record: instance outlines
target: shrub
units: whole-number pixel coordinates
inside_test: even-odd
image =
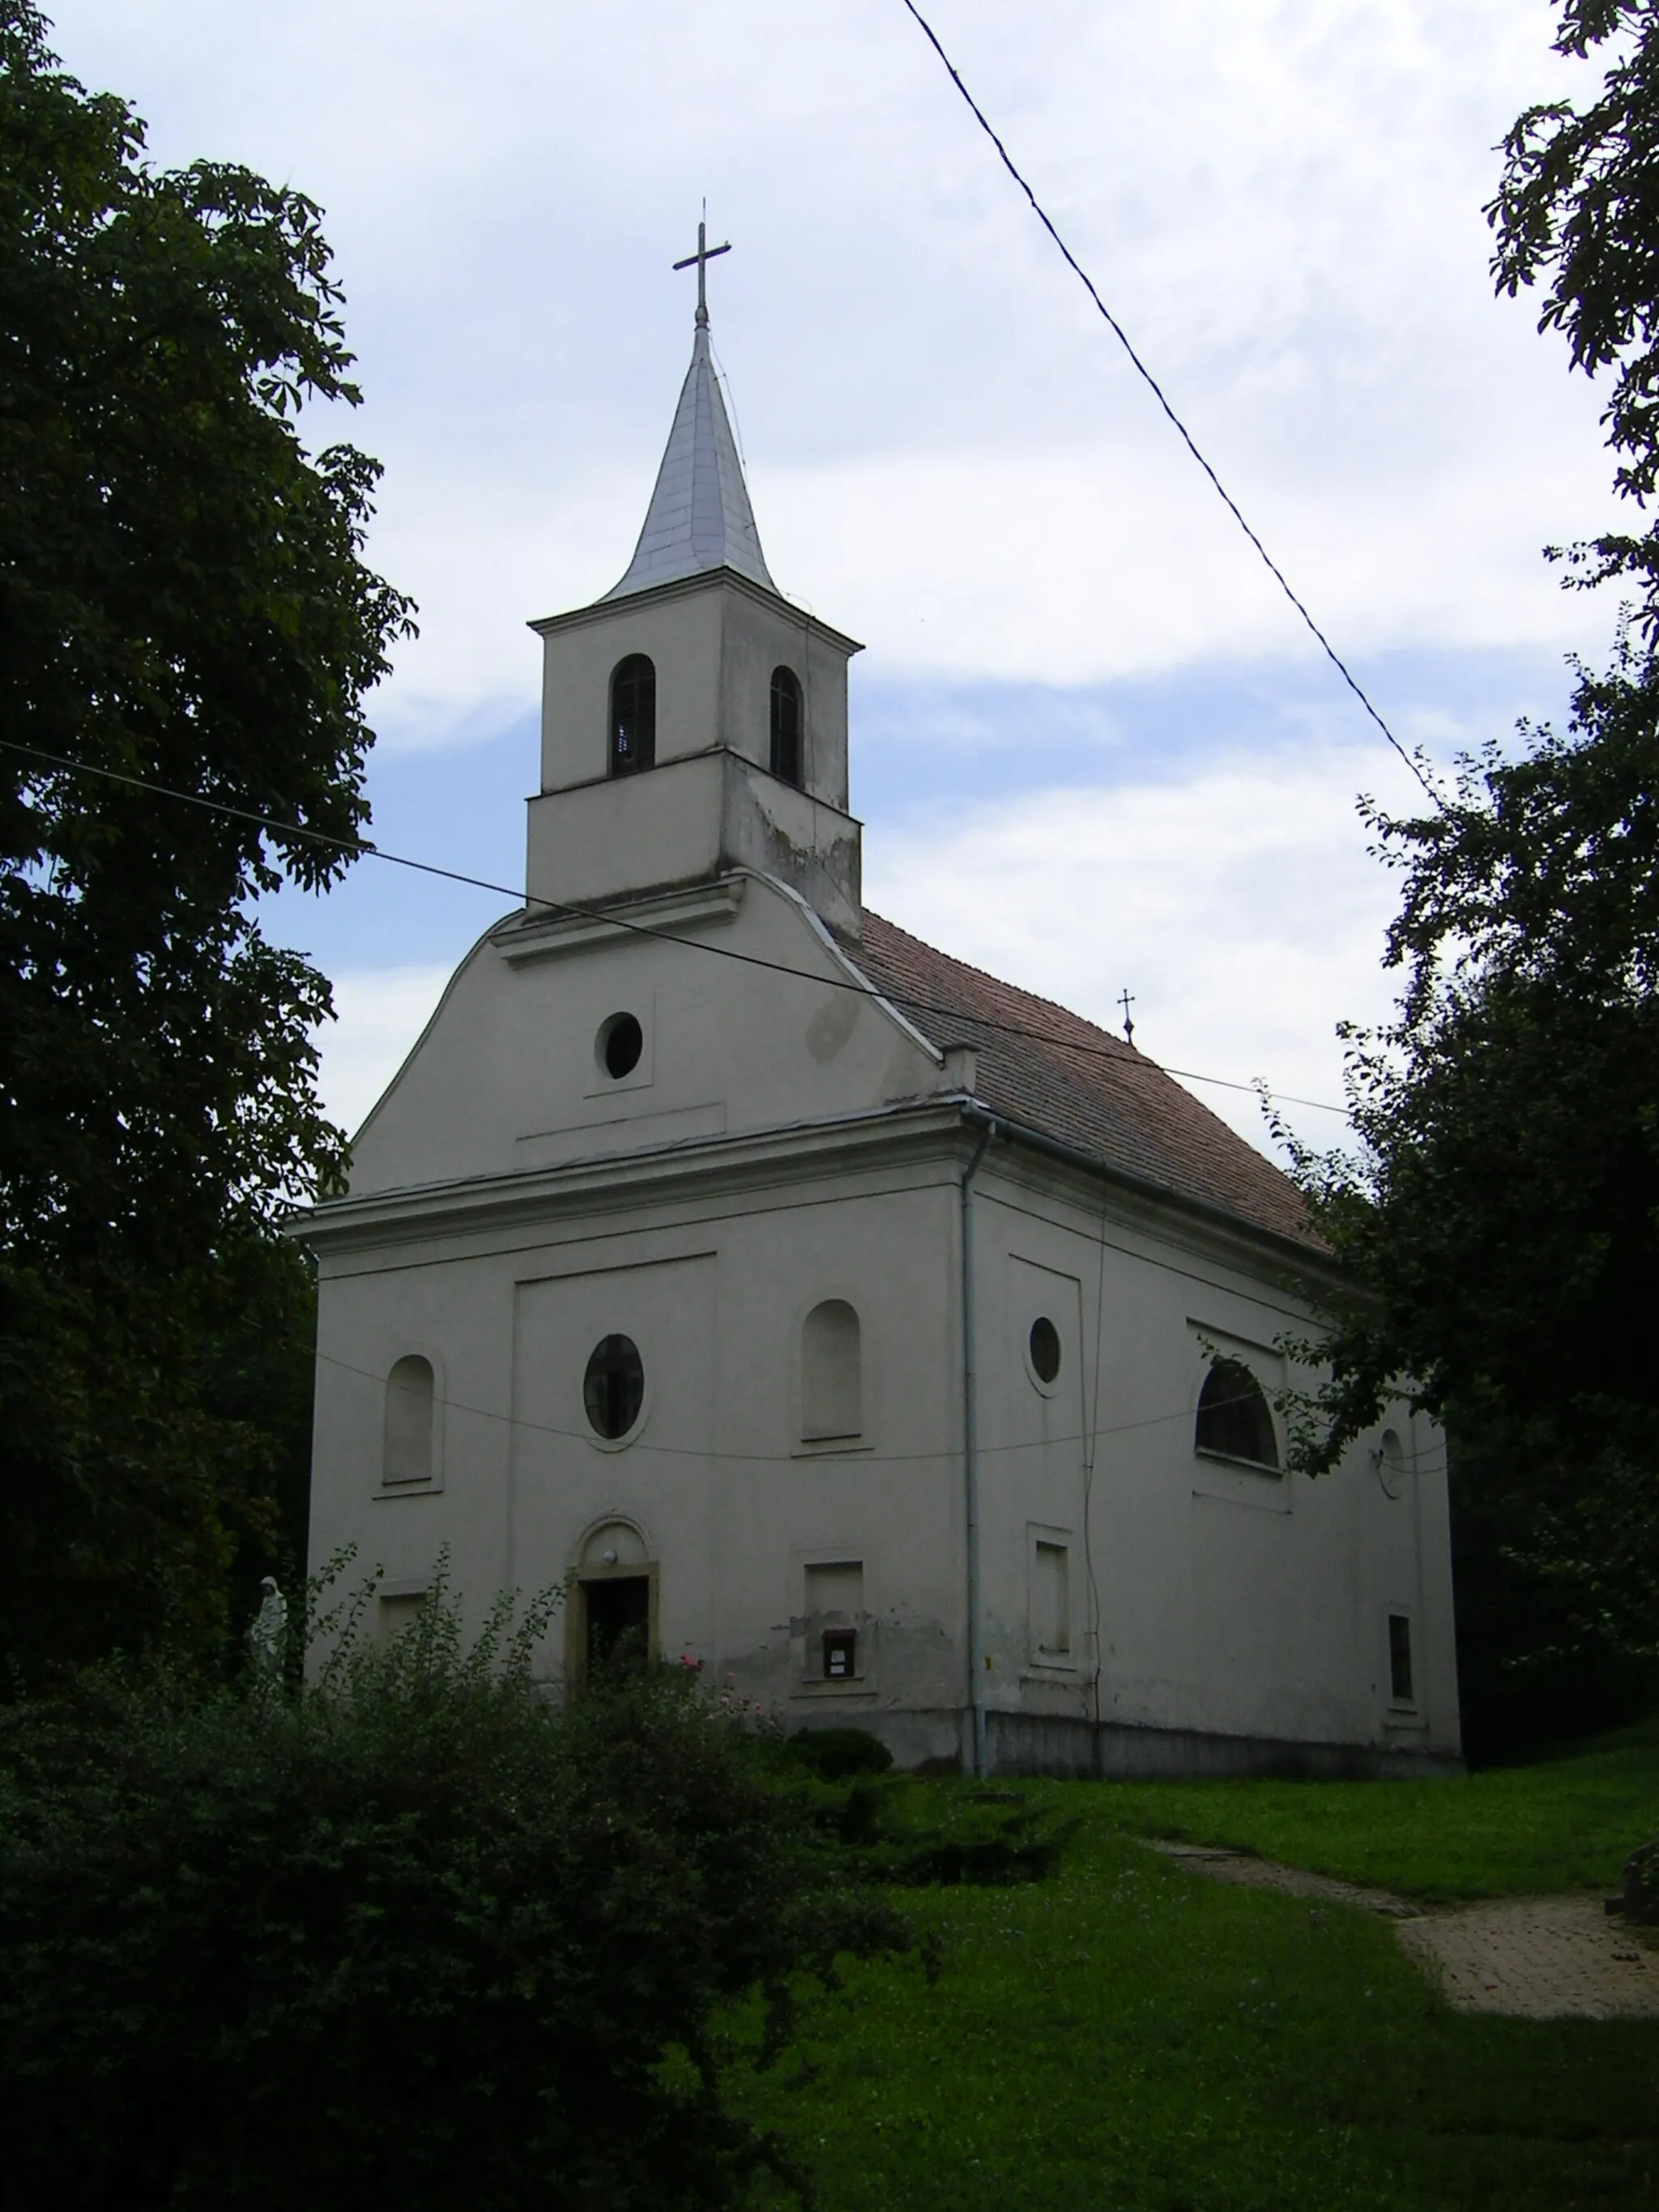
[[[11,2202],[22,2212],[358,2206],[368,2196],[413,2212],[720,2208],[734,2203],[773,2148],[727,2110],[721,2090],[735,2054],[715,2025],[732,1999],[830,1966],[836,1947],[902,1944],[903,1930],[884,1907],[838,1893],[737,1724],[710,1708],[684,1669],[620,1673],[557,1711],[529,1682],[526,1636],[504,1649],[499,1616],[481,1644],[464,1650],[454,1610],[440,1598],[390,1646],[343,1645],[323,1689],[204,1702],[101,1680],[64,1699],[0,1713],[0,2070]]]
[[[1017,1790],[981,1790],[935,1794],[900,1776],[884,1781],[865,1777],[854,1780],[838,1816],[848,1869],[862,1881],[895,1887],[999,1886],[1043,1881],[1055,1870],[1075,1822],[1060,1817],[1052,1806]]]
[[[821,1735],[859,1737],[863,1732],[848,1729],[791,1738],[779,1764],[781,1789],[797,1805],[830,1866],[843,1879],[880,1888],[1007,1884],[1043,1881],[1056,1869],[1075,1822],[1062,1816],[1052,1801],[1015,1789],[933,1789],[913,1776],[842,1768],[836,1779],[824,1779],[805,1749]]]
[[[868,1730],[845,1726],[799,1730],[787,1742],[788,1756],[823,1780],[836,1781],[863,1774],[878,1774],[887,1772],[893,1765],[892,1752]]]

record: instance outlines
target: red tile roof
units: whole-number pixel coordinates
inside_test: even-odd
[[[936,1044],[971,1043],[977,1052],[975,1095],[990,1110],[1172,1192],[1225,1210],[1243,1222],[1318,1249],[1300,1194],[1280,1171],[1134,1047],[1053,1002],[1020,990],[930,946],[866,909],[858,962],[872,984]]]

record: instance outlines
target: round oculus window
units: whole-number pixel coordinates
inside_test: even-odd
[[[1057,1378],[1061,1365],[1061,1347],[1060,1336],[1054,1323],[1048,1316],[1039,1316],[1031,1325],[1029,1340],[1029,1355],[1033,1371],[1042,1383],[1050,1384]]]
[[[628,1012],[612,1014],[601,1026],[597,1040],[597,1056],[605,1073],[617,1081],[633,1073],[642,1056],[644,1040],[642,1028],[637,1018]]]
[[[630,1432],[639,1418],[644,1395],[644,1371],[639,1351],[631,1339],[618,1333],[603,1337],[590,1356],[583,1379],[583,1400],[586,1418],[597,1435],[608,1441],[618,1440]]]

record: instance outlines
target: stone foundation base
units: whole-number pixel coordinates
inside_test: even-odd
[[[1333,1779],[1418,1778],[1463,1772],[1461,1756],[1395,1744],[1342,1744],[1221,1735],[1196,1730],[1170,1729],[995,1713],[988,1715],[988,1767],[992,1773],[1066,1775],[1121,1780],[1184,1780],[1232,1778]]]
[[[1345,1744],[1235,1735],[1004,1712],[987,1713],[988,1773],[1014,1777],[1049,1776],[1112,1780],[1283,1779],[1407,1779],[1456,1776],[1465,1770],[1460,1755],[1397,1744]],[[971,1761],[968,1717],[959,1711],[836,1713],[834,1722],[864,1727],[887,1744],[897,1766],[908,1771],[967,1771]]]

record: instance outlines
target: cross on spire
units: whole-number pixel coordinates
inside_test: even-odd
[[[1134,995],[1128,993],[1126,987],[1120,997],[1119,1003],[1122,1009],[1123,1016],[1122,1028],[1126,1041],[1133,1047],[1134,1027],[1129,1011],[1133,1004],[1136,1002]]]
[[[706,221],[700,221],[698,229],[698,246],[695,253],[672,264],[676,270],[696,265],[698,289],[696,323],[698,327],[707,327],[709,320],[706,296],[706,265],[708,261],[732,250],[729,241],[709,249],[706,244]]]

